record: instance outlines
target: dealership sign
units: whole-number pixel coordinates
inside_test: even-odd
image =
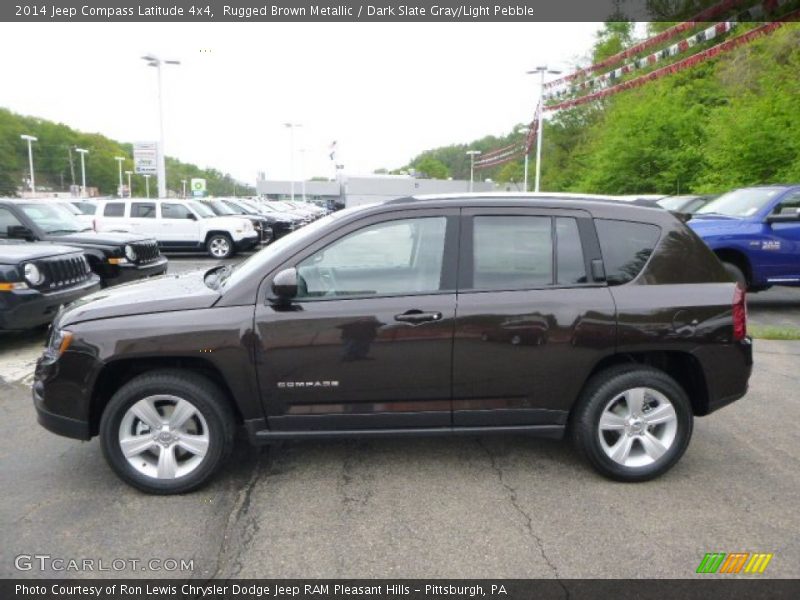
[[[206,180],[201,178],[191,178],[191,190],[192,196],[199,197],[205,196],[206,190]]]
[[[156,142],[135,142],[133,148],[134,164],[135,172],[138,174],[157,175],[158,145]]]

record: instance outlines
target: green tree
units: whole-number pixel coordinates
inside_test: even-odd
[[[431,156],[426,156],[413,163],[413,166],[416,171],[428,178],[435,179],[446,179],[449,175],[449,169],[443,162]]]

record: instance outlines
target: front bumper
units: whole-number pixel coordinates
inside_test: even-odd
[[[21,330],[33,328],[51,322],[62,306],[100,289],[100,279],[96,276],[92,276],[89,280],[76,286],[61,290],[47,293],[43,293],[33,289],[1,292],[0,305],[0,330]]]
[[[116,275],[103,280],[106,286],[121,284],[166,274],[168,266],[168,259],[164,256],[160,256],[157,260],[143,265],[131,264],[117,265],[115,269]]]
[[[41,382],[37,382],[32,389],[34,405],[37,415],[37,422],[43,427],[49,431],[58,435],[75,439],[84,440],[90,440],[90,429],[88,421],[71,418],[48,411],[44,406],[43,398],[40,394],[42,390]]]
[[[252,237],[246,237],[234,242],[234,246],[237,251],[246,251],[256,246],[260,242],[258,234],[254,233]]]
[[[57,360],[53,362],[42,359],[37,360],[34,381],[32,387],[32,397],[38,421],[43,427],[56,434],[76,439],[87,440],[98,432],[92,430],[90,419],[90,410],[93,386],[97,376],[103,365],[95,358],[85,353],[68,350]]]

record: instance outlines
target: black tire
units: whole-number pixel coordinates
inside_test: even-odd
[[[743,271],[735,264],[723,261],[723,265],[725,269],[735,282],[739,284],[743,289],[747,289],[748,285],[747,283],[747,279]]]
[[[107,462],[119,477],[130,485],[144,492],[155,494],[179,494],[191,491],[206,483],[225,460],[229,457],[234,445],[235,421],[227,397],[212,381],[196,373],[176,369],[153,371],[140,375],[123,385],[111,398],[102,415],[99,431],[102,449]],[[188,474],[170,479],[161,479],[143,474],[134,468],[123,454],[120,444],[120,427],[124,416],[134,404],[146,397],[165,394],[175,396],[189,402],[201,415],[207,425],[208,445],[205,455],[196,467]]]
[[[693,415],[690,402],[683,388],[667,374],[655,368],[639,365],[622,365],[610,368],[594,376],[586,385],[573,411],[570,423],[573,440],[579,451],[598,472],[607,477],[618,481],[629,482],[645,481],[658,477],[670,469],[682,456],[689,444],[693,426]],[[642,387],[652,389],[664,395],[673,406],[676,417],[677,428],[674,439],[666,452],[652,464],[644,466],[627,466],[614,461],[603,448],[600,438],[600,418],[608,405],[626,391]],[[639,441],[636,447],[645,450]]]
[[[220,233],[209,235],[206,244],[206,250],[210,257],[219,260],[230,258],[235,254],[235,249],[234,244],[231,238],[228,234]],[[219,249],[223,247],[227,249],[223,253]]]

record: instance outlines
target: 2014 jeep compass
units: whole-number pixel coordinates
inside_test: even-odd
[[[230,453],[235,427],[243,423],[254,445],[289,439],[498,433],[560,437],[568,431],[590,463],[604,475],[629,482],[658,477],[676,463],[688,446],[694,417],[705,415],[745,395],[752,366],[752,348],[746,333],[745,295],[702,241],[669,212],[595,198],[542,196],[411,197],[338,212],[287,236],[232,269],[228,266],[105,290],[77,302],[56,318],[47,349],[37,365],[33,394],[40,424],[57,433],[83,440],[99,435],[106,459],[122,480],[155,494],[185,492],[207,481]]]

